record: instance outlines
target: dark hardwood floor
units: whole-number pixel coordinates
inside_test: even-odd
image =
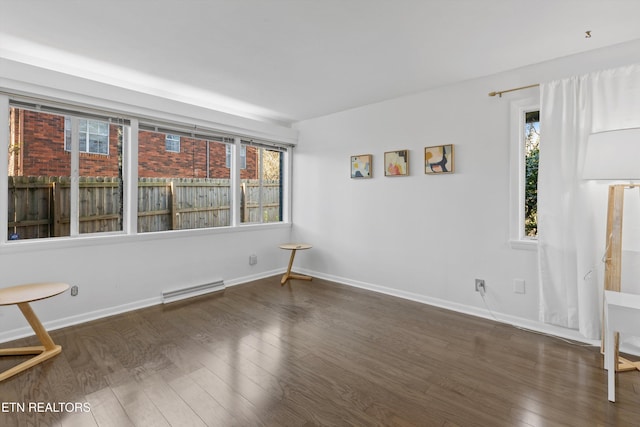
[[[310,282],[294,281],[281,288],[278,276],[234,287],[220,293],[162,306],[157,306],[51,332],[54,341],[64,346],[62,353],[51,360],[0,383],[0,426],[374,426],[640,426],[640,372],[618,374],[617,404],[606,400],[606,378],[598,348],[578,346],[506,325],[317,279]],[[22,360],[17,357],[0,358],[2,371]],[[31,337],[5,346],[37,344]]]

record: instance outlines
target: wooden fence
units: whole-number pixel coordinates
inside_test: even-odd
[[[142,178],[138,182],[138,232],[147,232],[227,226],[231,224],[230,209],[231,194],[229,179],[176,179]],[[9,237],[16,239],[26,239],[65,236],[70,235],[70,177],[9,177],[8,213],[9,217]],[[122,230],[122,183],[118,178],[81,177],[79,183],[79,233],[92,233]],[[242,180],[241,222],[275,222],[280,220],[280,185],[278,181],[262,182],[262,211],[259,204],[260,188],[258,180]]]

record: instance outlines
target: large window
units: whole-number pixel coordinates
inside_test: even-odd
[[[243,143],[242,145],[246,151],[246,168],[241,173],[241,204],[240,211],[242,223],[265,223],[283,221],[283,215],[283,179],[283,150],[276,148],[250,145]]]
[[[10,125],[8,177],[9,192],[8,209],[8,236],[12,240],[72,236],[87,233],[123,231],[123,185],[122,164],[125,124],[108,123],[110,121],[83,118],[80,113],[66,114],[12,105],[10,109]]]
[[[9,117],[8,135],[0,135],[7,148],[8,204],[7,240],[16,240],[79,236],[100,233],[142,233],[238,226],[242,224],[271,223],[283,221],[284,190],[283,167],[289,148],[269,143],[242,140],[240,136],[222,133],[199,126],[174,122],[147,122],[151,118],[117,117],[101,110],[44,102],[32,103],[32,98],[0,96],[2,109]],[[135,152],[136,158],[126,157]]]

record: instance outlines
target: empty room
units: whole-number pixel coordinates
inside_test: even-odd
[[[94,0],[0,0],[0,223],[0,426],[640,426],[640,263],[640,2],[633,0],[485,0]]]

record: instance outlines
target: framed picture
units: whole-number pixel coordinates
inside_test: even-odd
[[[386,152],[384,154],[385,176],[405,176],[409,175],[409,151],[405,149],[406,150],[402,150]]]
[[[450,144],[448,145],[444,145],[425,147],[425,174],[433,174],[454,173],[454,145]]]
[[[372,178],[372,154],[365,154],[363,155],[359,155],[351,156],[351,178]]]

